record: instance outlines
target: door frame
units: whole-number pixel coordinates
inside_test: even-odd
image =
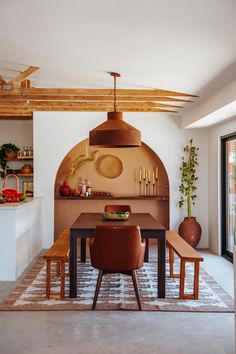
[[[228,141],[236,139],[236,132],[231,133],[225,136],[221,137],[221,252],[222,256],[228,260],[233,263],[233,253],[229,252],[227,249],[227,228],[228,224],[227,219],[227,186],[228,172],[226,154],[226,144]]]

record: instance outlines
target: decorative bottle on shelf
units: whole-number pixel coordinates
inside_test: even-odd
[[[29,151],[29,156],[33,156],[33,148],[34,147],[30,146]]]
[[[80,177],[79,176],[79,181],[78,185],[80,193],[81,196],[85,196],[86,192],[86,186],[84,178]]]
[[[27,147],[25,145],[23,148],[23,156],[27,156]]]
[[[90,180],[86,179],[85,181],[86,187],[86,197],[90,197],[92,195],[92,191],[91,187]]]

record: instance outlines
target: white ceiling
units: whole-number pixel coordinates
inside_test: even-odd
[[[119,71],[122,76],[118,81],[118,88],[161,88],[201,95],[195,104],[198,104],[236,77],[236,0],[230,0],[144,0],[39,0],[0,0],[0,74],[5,78],[16,76],[17,72],[4,69],[22,70],[31,65],[40,67],[39,71],[31,76],[35,86],[87,87],[93,88],[112,87],[112,80],[105,71]]]

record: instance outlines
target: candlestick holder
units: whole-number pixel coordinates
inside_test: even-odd
[[[156,182],[156,197],[158,194],[157,195],[158,188],[158,178],[157,177],[155,178]]]
[[[143,178],[143,196],[147,195],[146,194],[146,180],[147,179]]]
[[[151,193],[151,183],[152,182],[148,181],[148,194],[150,197]]]

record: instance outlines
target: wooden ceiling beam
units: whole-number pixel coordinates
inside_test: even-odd
[[[76,89],[68,88],[30,88],[22,89],[14,88],[11,90],[0,90],[0,94],[4,93],[6,95],[26,94],[39,95],[79,95],[83,96],[98,95],[106,95],[111,96],[114,94],[113,89],[86,89],[74,88]],[[142,90],[132,89],[117,89],[117,95],[119,96],[123,95],[142,96],[142,95],[158,97],[160,96],[167,97],[175,96],[192,97],[199,97],[194,95],[172,91],[162,90],[154,90],[146,89]]]
[[[0,86],[6,85],[7,83],[0,74]]]
[[[43,108],[53,109],[54,108],[58,109],[63,108],[68,109],[72,107],[78,110],[85,108],[93,110],[95,108],[104,109],[108,111],[113,111],[114,109],[113,104],[101,103],[84,103],[66,102],[68,103],[60,102],[36,102],[29,104],[20,102],[16,102],[16,104],[2,104],[0,101],[0,109],[24,109],[33,110]],[[167,105],[158,103],[148,102],[140,103],[126,102],[128,103],[117,104],[117,112],[121,109],[138,108],[136,109],[149,108],[157,108],[170,109],[174,108],[179,109],[183,107],[172,105]]]
[[[81,102],[88,101],[96,101],[113,102],[114,98],[113,96],[103,96],[105,95],[97,96],[92,96],[60,95],[38,95],[40,96],[34,95],[8,95],[0,94],[0,102],[5,100],[10,101],[27,101],[25,100],[34,101],[76,101],[74,102],[81,101]],[[130,101],[135,102],[146,101],[169,102],[193,102],[189,100],[167,97],[143,96],[117,96],[117,102],[123,102]]]
[[[91,107],[87,106],[79,107],[73,107],[64,106],[60,107],[41,107],[27,108],[23,107],[19,108],[20,107],[12,108],[0,107],[0,115],[10,116],[14,115],[15,116],[19,115],[19,116],[23,115],[27,116],[32,115],[33,110],[34,111],[46,111],[50,112],[55,111],[81,112],[85,111],[96,112],[107,112],[110,110],[106,108],[108,107]],[[121,107],[120,106],[119,111],[124,112],[162,112],[177,113],[179,112],[173,110],[155,107]]]
[[[39,67],[31,66],[25,70],[18,75],[7,83],[7,85],[11,85],[14,86],[25,79],[26,78],[33,73],[39,69]]]
[[[32,119],[33,111],[46,111],[50,112],[54,111],[89,112],[113,112],[114,89],[98,89],[94,88],[90,89],[82,88],[39,88],[31,87],[31,81],[26,78],[40,68],[35,66],[30,66],[14,78],[7,82],[0,75],[0,119]],[[152,112],[175,113],[182,108],[181,102],[192,102],[190,98],[198,96],[180,92],[158,89],[116,89],[117,111],[126,112]]]
[[[12,115],[17,116],[17,115],[21,116],[23,115],[28,116],[32,115],[32,111],[18,110],[17,111],[11,110],[0,110],[0,115],[10,116]]]
[[[27,79],[26,79],[22,81],[20,85],[22,89],[23,88],[30,88],[31,86],[31,81]]]
[[[96,112],[105,112],[109,111],[105,108],[98,108],[100,107],[95,108],[87,107],[83,106],[85,107],[80,107],[79,111],[77,108],[78,107],[38,107],[33,111],[64,111],[81,112],[85,111]],[[176,111],[168,110],[156,108],[120,108],[119,111],[122,112],[160,112],[179,113]]]
[[[31,120],[33,119],[33,115],[32,114],[28,116],[24,116],[23,114],[22,116],[16,115],[17,116],[11,115],[7,115],[5,116],[0,114],[0,120]]]

